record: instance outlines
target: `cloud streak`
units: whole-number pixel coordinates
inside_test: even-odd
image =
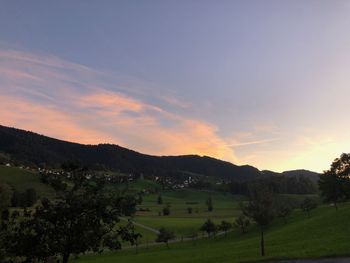
[[[2,49],[0,53],[0,120],[1,124],[25,129],[58,138],[75,142],[93,144],[110,142],[151,154],[162,155],[193,154],[208,155],[231,161],[237,161],[233,151],[224,139],[219,136],[217,127],[207,122],[174,113],[169,109],[147,102],[148,98],[144,97],[144,87],[136,85],[139,81],[129,81],[125,79],[119,79],[110,73],[95,70],[51,56],[15,50],[8,50]],[[163,99],[164,104],[170,103],[172,107],[190,107],[168,94],[161,94],[158,99]]]
[[[237,147],[246,146],[262,144],[270,143],[271,142],[279,140],[277,139],[264,139],[262,140],[258,140],[242,142],[237,142],[229,144],[228,146],[233,147]]]

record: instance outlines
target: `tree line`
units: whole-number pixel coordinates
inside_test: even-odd
[[[318,189],[317,184],[313,182],[308,178],[302,175],[298,176],[270,175],[272,176],[266,176],[252,180],[248,181],[237,181],[233,180],[225,185],[228,192],[235,194],[249,196],[249,186],[253,183],[258,183],[267,185],[273,192],[280,194],[313,194],[317,193]]]

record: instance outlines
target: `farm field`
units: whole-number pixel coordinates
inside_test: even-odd
[[[174,232],[177,238],[188,237],[196,233],[200,235],[199,230],[204,221],[210,218],[217,224],[224,220],[228,221],[232,223],[236,217],[241,214],[239,204],[245,200],[243,196],[232,195],[227,193],[189,189],[173,190],[160,190],[161,186],[155,182],[147,180],[138,180],[124,185],[113,185],[113,187],[119,188],[127,188],[129,194],[135,194],[142,191],[156,190],[160,192],[143,195],[143,201],[141,205],[138,205],[138,210],[132,220],[138,223],[157,230],[162,227],[164,227]],[[34,188],[40,197],[50,197],[54,195],[52,188],[44,184],[40,181],[37,173],[14,167],[0,166],[0,181],[8,184],[17,190],[22,191],[28,188]],[[153,242],[156,237],[155,233],[138,226],[136,228],[142,235],[139,241],[141,243]],[[300,201],[307,196],[297,195],[284,195],[280,197],[286,201]],[[212,212],[209,212],[206,205],[206,201],[210,196],[212,200],[214,208]],[[166,216],[162,216],[162,209],[168,204],[170,208],[170,215]],[[157,201],[159,194],[162,198],[162,204],[158,204]],[[309,195],[312,199],[317,199],[317,195]],[[190,206],[192,209],[192,213],[187,212]]]
[[[149,194],[144,196],[142,205],[138,206],[144,211],[138,211],[133,219],[135,222],[157,229],[164,227],[174,232],[178,238],[187,237],[199,232],[199,229],[206,219],[212,219],[217,225],[223,220],[231,222],[241,214],[240,203],[246,200],[243,196],[232,195],[227,193],[204,191],[189,189],[183,189],[172,191],[162,191],[158,194]],[[309,197],[319,202],[319,197],[316,195],[280,195],[278,198],[286,203],[296,203],[301,202],[304,198]],[[214,208],[212,212],[209,212],[206,205],[206,201],[209,196],[212,199]],[[162,210],[168,203],[170,207],[170,215],[166,216],[162,216]],[[149,185],[149,183],[140,181],[136,181],[133,185]],[[162,197],[162,204],[157,204],[157,199],[159,195]],[[190,206],[192,209],[192,213],[187,212]]]
[[[207,192],[195,190],[187,190],[166,191],[161,192],[161,194],[163,201],[162,205],[157,203],[158,194],[146,195],[140,208],[148,211],[137,211],[134,221],[148,226],[157,229],[164,227],[174,232],[179,237],[183,236],[186,237],[198,232],[200,227],[204,222],[208,218],[212,219],[215,223],[219,223],[224,220],[233,222],[234,218],[240,214],[239,203],[244,198],[232,195],[214,192]],[[206,205],[206,201],[209,196],[212,198],[214,208],[212,212],[209,212]],[[162,210],[168,203],[170,207],[170,215],[167,216],[159,215],[162,214]],[[190,206],[192,209],[192,213],[187,212]]]
[[[116,262],[127,263],[131,262],[135,263],[142,262],[164,262],[168,263],[177,262],[204,262],[208,263],[213,262],[249,262],[263,260],[306,258],[350,256],[350,245],[348,241],[350,234],[350,227],[346,223],[350,218],[350,204],[342,204],[338,211],[329,206],[322,206],[312,211],[311,218],[307,218],[307,216],[299,210],[294,211],[287,224],[284,224],[281,219],[276,219],[272,225],[266,230],[266,258],[259,257],[259,230],[253,225],[247,234],[242,234],[236,230],[228,234],[228,237],[218,237],[215,239],[209,239],[198,240],[194,243],[191,241],[182,242],[171,244],[169,249],[162,245],[156,247],[142,248],[138,254],[131,250],[127,250],[99,255],[88,255],[72,261],[78,263],[102,262],[107,263]]]

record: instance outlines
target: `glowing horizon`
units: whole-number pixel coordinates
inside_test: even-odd
[[[194,154],[211,156],[240,165],[249,164],[261,170],[282,171],[296,169],[305,169],[322,172],[342,153],[350,150],[350,125],[347,121],[350,74],[350,35],[346,33],[350,23],[350,6],[346,1],[324,2],[315,1],[303,2],[253,1],[249,4],[244,1],[223,1],[219,5],[212,1],[146,2],[132,3],[107,1],[105,5],[94,2],[82,4],[65,2],[55,3],[22,3],[4,2],[0,14],[0,124],[28,130],[59,139],[86,144],[112,143],[147,154],[160,155]]]

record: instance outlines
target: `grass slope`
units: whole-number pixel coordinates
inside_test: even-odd
[[[0,183],[5,183],[11,186],[15,190],[22,192],[29,188],[33,188],[36,190],[39,197],[50,197],[54,195],[54,190],[50,186],[46,185],[41,182],[37,173],[32,171],[30,171],[16,167],[8,167],[0,165]]]
[[[267,255],[263,260],[300,258],[313,258],[350,255],[350,245],[349,241],[350,231],[350,204],[344,204],[337,212],[333,207],[323,206],[313,211],[311,218],[307,218],[300,210],[295,211],[287,224],[284,224],[281,220],[276,219],[273,225],[266,231],[266,251]],[[180,263],[185,263],[245,262],[262,260],[259,254],[259,232],[257,228],[253,227],[248,234],[243,235],[236,231],[232,232],[226,237],[221,237],[214,240],[200,240],[195,243],[187,242],[172,244],[170,249],[166,249],[164,246],[142,249],[136,256],[133,251],[127,250],[99,255],[89,255],[72,261],[78,263],[102,262],[107,263],[118,262],[123,263],[154,262],[171,263],[175,262]]]

